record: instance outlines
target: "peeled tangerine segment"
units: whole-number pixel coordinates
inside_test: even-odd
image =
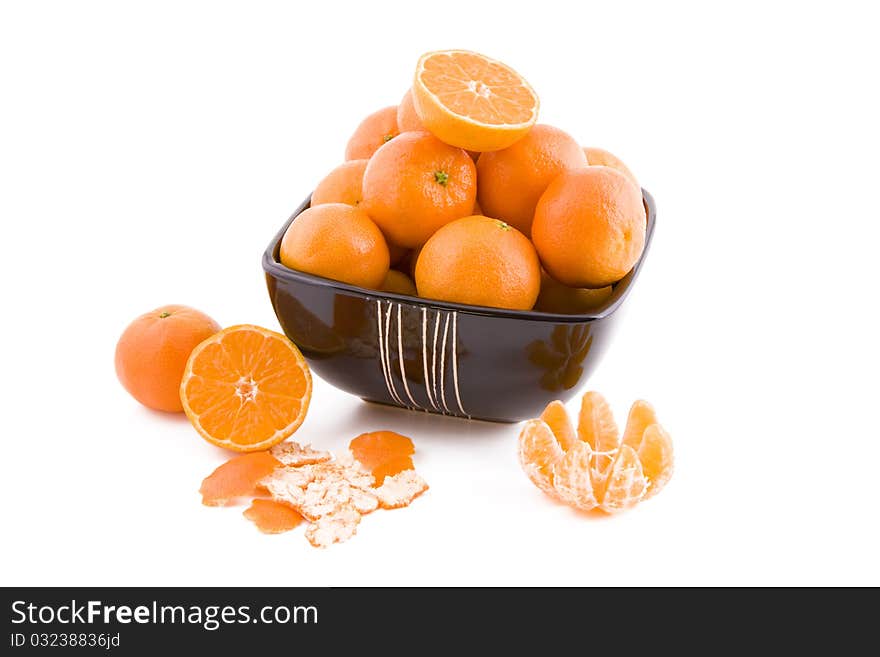
[[[579,415],[578,428],[579,439],[590,444],[594,452],[598,453],[593,459],[593,467],[600,472],[604,472],[606,468],[610,466],[612,455],[618,447],[619,431],[608,403],[602,395],[597,392],[590,391],[584,394]]]
[[[645,494],[646,499],[655,495],[662,489],[672,476],[674,467],[673,447],[671,437],[660,425],[655,423],[646,428],[638,451],[638,457],[648,484],[648,488]]]
[[[549,425],[541,419],[534,419],[526,422],[520,434],[518,445],[519,449],[518,455],[521,466],[533,484],[546,493],[554,497],[559,497],[553,485],[554,476],[553,469],[556,463],[562,459],[564,453],[561,447]]]
[[[582,510],[590,510],[599,505],[594,491],[591,476],[591,468],[592,450],[589,444],[585,442],[579,442],[566,452],[562,459],[554,465],[554,487],[560,498],[564,501]]]
[[[261,532],[269,534],[283,533],[296,527],[304,521],[303,516],[290,506],[274,500],[260,499],[254,499],[251,504],[242,514],[254,523]]]
[[[623,445],[615,458],[605,484],[605,488],[601,503],[601,509],[609,513],[615,513],[633,506],[642,499],[648,487],[638,455],[630,446]]]
[[[549,403],[539,418],[544,421],[549,426],[563,450],[567,451],[573,447],[579,440],[565,407],[561,401],[557,400]]]
[[[266,451],[243,454],[236,457],[216,468],[208,477],[204,479],[200,488],[204,504],[210,506],[221,506],[229,503],[237,498],[256,495],[259,491],[260,482],[282,465],[279,461]]]
[[[643,400],[637,400],[633,404],[630,410],[621,442],[638,451],[645,431],[650,425],[658,423],[655,411],[649,403]]]

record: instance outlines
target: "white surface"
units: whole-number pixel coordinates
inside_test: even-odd
[[[375,3],[61,3],[4,3],[0,12],[0,210],[2,218],[4,450],[0,462],[4,511],[0,582],[7,585],[716,584],[880,584],[876,471],[880,453],[877,413],[878,152],[877,41],[871,18],[858,4],[836,3],[833,10],[756,3],[721,12],[704,4],[446,2],[395,7]],[[277,328],[260,267],[261,252],[280,224],[323,174],[340,161],[348,135],[367,112],[398,101],[423,50],[470,47],[502,59],[524,73],[542,97],[542,119],[623,157],[657,199],[659,219],[653,248],[615,342],[590,385],[609,397],[621,423],[633,398],[648,398],[675,439],[678,470],[665,492],[631,512],[609,519],[587,519],[546,499],[526,480],[515,459],[516,426],[471,423],[368,406],[316,380],[311,412],[296,438],[338,450],[359,432],[388,427],[414,437],[417,467],[432,489],[408,509],[367,517],[353,541],[324,551],[312,549],[299,531],[275,537],[260,535],[235,509],[217,510],[200,506],[198,484],[226,455],[201,440],[184,419],[151,413],[132,401],[115,380],[114,341],[131,318],[163,303],[190,303],[227,325],[244,321]]]

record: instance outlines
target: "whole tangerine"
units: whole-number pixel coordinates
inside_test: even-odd
[[[280,260],[284,265],[293,269],[362,287],[376,289],[382,284],[389,269],[389,250],[381,231],[364,211],[354,206],[338,203],[328,203],[309,208],[296,217],[285,233],[280,246]]]
[[[505,149],[482,154],[477,164],[478,180],[478,200],[484,214],[503,220],[529,236],[536,205],[540,197],[552,180],[564,170],[587,166],[587,159],[583,150],[576,140],[563,131],[552,126],[539,124],[534,126],[522,139]]]
[[[381,287],[381,291],[405,295],[416,296],[417,292],[416,287],[411,278],[405,273],[394,269],[390,269]]]
[[[415,279],[419,296],[451,302],[518,310],[528,310],[533,307],[540,290],[541,271],[538,256],[531,242],[521,233],[505,222],[487,217],[474,215],[456,220],[439,229],[421,249],[415,269]]]
[[[320,181],[313,191],[311,199],[311,206],[329,203],[343,203],[356,206],[362,202],[362,184],[363,176],[368,160],[364,159],[349,160],[332,170],[325,178]]]
[[[615,283],[628,273],[641,255],[645,241],[645,211],[640,190],[621,172],[605,166],[590,166],[566,171],[553,180],[538,202],[532,227],[532,239],[545,268],[553,278],[567,286],[581,288],[600,288]]]
[[[151,409],[168,412],[182,412],[183,408],[179,394],[179,389],[188,358],[193,349],[204,340],[222,329],[213,319],[198,310],[182,305],[165,305],[140,316],[130,323],[120,337],[115,350],[115,369],[121,384],[137,401]]]
[[[400,134],[397,125],[397,106],[389,106],[372,113],[362,121],[348,141],[345,152],[345,160],[368,159],[384,144]]]
[[[595,166],[607,166],[618,170],[632,180],[635,185],[639,186],[637,178],[621,159],[604,149],[593,147],[584,147],[584,152],[586,156],[588,165]]]
[[[426,129],[417,114],[415,108],[412,95],[412,90],[408,89],[397,108],[397,125],[400,133],[411,131],[425,131]]]
[[[568,287],[556,281],[546,272],[542,272],[541,290],[535,304],[534,309],[542,312],[566,314],[579,314],[588,313],[596,309],[611,297],[613,290],[612,285],[597,289]]]
[[[474,163],[463,149],[446,144],[427,132],[406,132],[381,147],[369,161],[364,175],[363,186],[364,199],[362,207],[379,226],[389,241],[402,247],[415,248],[424,244],[437,229],[452,221],[469,215],[472,211],[476,196],[477,175]]]

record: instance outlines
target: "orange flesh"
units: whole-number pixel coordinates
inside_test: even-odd
[[[193,353],[182,388],[186,412],[203,437],[217,445],[243,451],[263,449],[279,442],[291,434],[301,424],[311,393],[311,378],[304,360],[285,337],[256,327],[233,327],[220,333]]]
[[[622,511],[659,492],[672,476],[674,463],[672,439],[656,421],[654,410],[647,402],[639,401],[633,404],[624,434],[624,442],[619,441],[617,427],[607,401],[597,392],[588,392],[583,396],[576,437],[562,402],[550,402],[539,419],[526,421],[519,438],[519,458],[524,471],[533,483],[547,494],[581,510],[598,508],[610,514]]]
[[[470,118],[478,122],[491,125],[508,125],[528,122],[533,115],[536,102],[533,92],[523,84],[520,76],[507,67],[497,62],[492,62],[474,53],[457,52],[453,53],[438,53],[425,60],[424,69],[420,75],[421,82],[453,113]]]
[[[216,468],[208,477],[204,479],[199,490],[202,495],[202,503],[209,506],[216,506],[225,505],[236,498],[259,494],[259,482],[282,464],[267,452],[255,452],[238,456]]]
[[[621,443],[628,445],[635,450],[639,450],[646,428],[652,424],[657,424],[657,419],[656,414],[653,408],[648,402],[641,400],[637,400],[633,404],[630,410],[623,436]]]
[[[600,475],[607,470],[611,463],[614,451],[618,448],[618,429],[607,401],[600,394],[590,391],[583,396],[578,425],[578,434],[581,440],[590,444],[595,453],[593,459],[593,466],[595,473]]]
[[[547,423],[563,450],[568,451],[579,441],[564,405],[559,400],[549,403],[539,418],[543,420]]]
[[[673,469],[673,448],[670,436],[659,424],[651,424],[645,431],[638,452],[638,457],[642,465],[645,477],[650,485],[646,497],[653,496],[663,488],[672,475]]]
[[[254,499],[251,504],[243,513],[246,518],[254,523],[261,532],[271,534],[286,532],[296,527],[303,522],[304,518],[294,509],[288,505],[273,500],[259,499]]]

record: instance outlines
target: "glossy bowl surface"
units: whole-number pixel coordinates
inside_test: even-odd
[[[546,405],[555,398],[566,402],[585,384],[611,342],[617,313],[635,283],[651,243],[656,221],[654,199],[643,190],[648,219],[644,252],[630,273],[615,285],[611,297],[592,313],[576,315],[496,309],[443,302],[369,290],[289,269],[278,261],[279,244],[288,226],[310,205],[308,198],[283,225],[262,256],[271,302],[284,332],[298,346],[316,374],[338,388],[369,401],[421,411],[490,421],[513,422],[538,416]]]

